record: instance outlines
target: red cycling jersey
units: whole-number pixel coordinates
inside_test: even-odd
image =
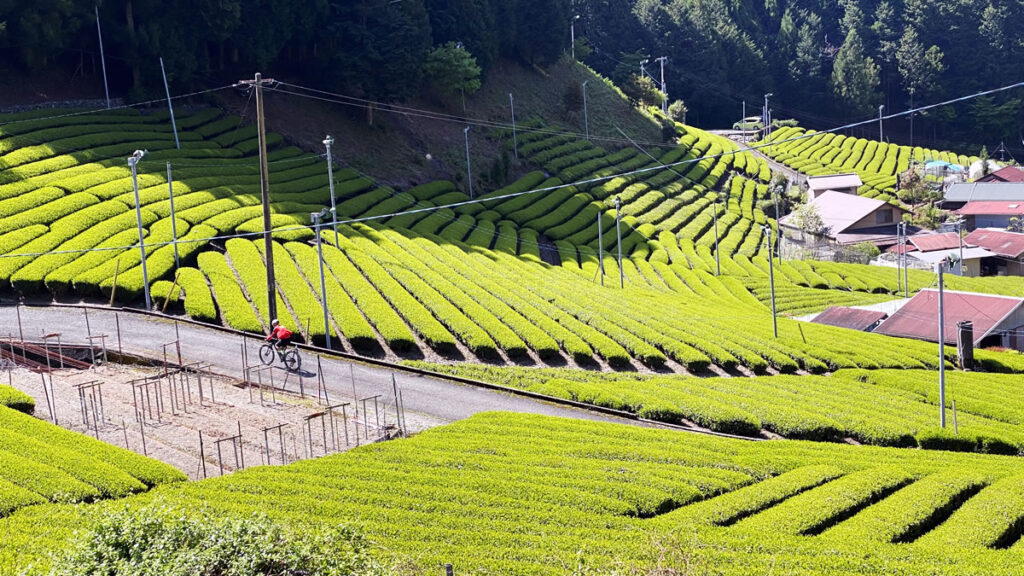
[[[289,330],[280,324],[272,330],[270,335],[267,339],[268,341],[275,338],[279,340],[285,340],[291,337],[294,334]]]

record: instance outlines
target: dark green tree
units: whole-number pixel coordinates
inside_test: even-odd
[[[871,110],[878,97],[877,90],[879,82],[879,69],[871,57],[866,55],[859,33],[855,30],[851,30],[835,59],[831,80],[833,92],[847,108],[849,115],[859,115]]]
[[[451,42],[435,47],[428,55],[424,63],[424,73],[434,90],[442,96],[451,97],[461,94],[471,95],[481,88],[481,69],[473,55],[461,45]]]
[[[376,0],[332,0],[322,43],[324,58],[322,76],[335,88],[357,93],[374,100],[400,100],[413,94],[419,89],[423,74],[423,64],[431,45],[430,27],[423,0],[404,0],[399,3],[381,3]],[[372,122],[372,115],[367,119]]]
[[[34,1],[10,0],[0,0],[0,22],[5,31],[0,37],[5,37],[12,45],[10,52],[22,66],[31,71],[41,71],[52,65],[56,56],[66,49],[72,46],[79,28],[94,23],[92,4],[85,5],[67,0],[44,0]]]
[[[908,27],[901,38],[896,54],[896,62],[903,86],[912,97],[925,95],[933,89],[939,76],[944,71],[943,55],[940,49],[934,45],[925,50],[917,32],[913,27]]]
[[[560,54],[568,52],[570,40],[569,29],[571,14],[568,0],[514,0],[519,16],[516,21],[517,38],[516,39],[517,53],[524,62],[533,65],[546,65],[556,60]]]
[[[488,69],[499,54],[501,40],[497,28],[496,13],[491,0],[426,0],[425,4],[428,14],[433,41],[434,45],[442,45],[449,42],[460,43],[475,56],[478,65],[484,70]]]

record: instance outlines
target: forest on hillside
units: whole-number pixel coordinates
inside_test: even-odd
[[[585,62],[622,83],[643,58],[667,57],[666,82],[670,96],[684,98],[696,123],[717,126],[740,116],[742,103],[746,100],[748,114],[759,115],[765,94],[770,92],[774,118],[795,117],[816,129],[873,117],[882,104],[887,114],[909,109],[912,104],[934,103],[1024,80],[1024,35],[1019,23],[1024,19],[1024,3],[1012,0],[578,0],[574,3],[581,16],[579,28],[592,50]],[[997,144],[1002,140],[1021,148],[1022,90],[1014,90],[927,112],[914,120],[917,142]],[[887,132],[906,142],[910,119],[890,122]]]
[[[873,117],[881,104],[890,113],[1024,80],[1024,37],[1018,23],[1024,20],[1024,3],[1014,0],[417,0],[317,0],[306,3],[272,0],[189,0],[173,3],[174,10],[155,0],[105,0],[98,5],[112,89],[135,100],[158,95],[162,88],[157,58],[162,56],[177,91],[214,86],[262,71],[324,89],[377,100],[398,101],[414,96],[429,84],[426,63],[433,49],[451,43],[470,53],[484,74],[499,57],[542,67],[570,51],[570,22],[575,27],[577,58],[624,86],[649,57],[648,71],[659,77],[654,58],[666,55],[666,86],[671,99],[685,101],[691,122],[708,127],[727,126],[739,118],[745,100],[748,114],[759,115],[764,94],[770,93],[774,118],[795,118],[817,129]],[[100,73],[93,4],[55,0],[31,2],[0,1],[0,72],[26,74],[57,70],[86,75]],[[1022,146],[1022,90],[1016,89],[929,111],[914,119],[917,143]],[[891,121],[886,133],[905,142],[910,133],[908,120]]]

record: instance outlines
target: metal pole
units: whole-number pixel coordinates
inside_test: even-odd
[[[339,244],[337,225],[337,219],[334,181],[333,176],[333,167],[331,147],[332,147],[334,140],[329,134],[323,142],[326,148],[331,204],[331,209],[333,222],[333,226],[336,248]]]
[[[175,143],[177,149],[180,149],[180,144],[178,136],[172,102],[169,92],[169,88],[162,57],[159,58],[162,73],[170,116],[172,124],[172,129],[174,133]]]
[[[879,105],[879,142],[884,142],[883,133],[883,115],[884,105]]]
[[[914,93],[913,89],[910,93],[910,131],[909,146],[911,149],[911,157],[913,157],[913,145],[914,123],[914,115],[915,115],[913,110],[914,106]]]
[[[624,288],[624,273],[622,261],[621,229],[620,225],[621,219],[620,209],[621,207],[621,202],[620,197],[616,196],[615,200],[616,218],[616,226],[618,250],[618,260],[620,276],[620,288]]]
[[[600,284],[604,287],[604,275],[605,277],[603,262],[603,225],[602,220],[603,212],[599,211],[597,215],[598,238],[599,238],[598,246],[599,266]]]
[[[668,98],[667,89],[665,81],[664,68],[667,57],[663,56],[657,59],[660,63],[660,78],[661,90],[663,94],[662,111],[663,113],[667,113],[667,104]]]
[[[199,431],[200,453],[200,459],[204,478],[207,478],[207,474],[205,458],[205,452],[203,438],[201,429]]]
[[[957,230],[959,245],[959,275],[964,277],[964,270],[963,268],[964,264],[963,253],[964,245],[962,232],[963,220],[961,219],[956,222],[956,226]]]
[[[772,194],[774,205],[775,217],[777,224],[781,216],[779,213],[778,200],[778,186],[772,186]],[[776,244],[769,242],[770,255],[774,251],[778,256],[781,264],[782,259],[781,248],[781,240],[779,239]],[[781,232],[778,236],[781,238]]]
[[[464,129],[465,144],[466,160],[467,178],[469,195],[472,200],[473,197],[473,185],[471,171],[468,134],[472,126],[466,126]]]
[[[582,93],[583,97],[584,110],[585,120],[585,135],[587,140],[591,139],[590,138],[589,133],[589,120],[588,116],[587,93],[586,88],[589,81],[584,81],[581,86]]]
[[[174,250],[175,260],[175,271],[180,267],[180,262],[177,242],[176,223],[172,175],[171,163],[169,161],[166,163],[167,171],[167,178],[169,191],[170,211],[170,215],[172,230],[172,242]]]
[[[938,329],[939,351],[939,393],[940,415],[940,427],[944,429],[946,425],[945,406],[945,379],[944,356],[944,305],[943,282],[943,274],[944,262],[938,262],[938,308],[939,322]]]
[[[102,73],[103,73],[104,85],[107,109],[110,109],[110,101],[108,84],[105,63],[105,58],[100,21],[98,11],[98,5],[94,5],[94,10],[96,19],[98,36],[100,50]]]
[[[571,39],[571,56],[572,60],[575,60],[575,38],[574,27],[575,21],[581,17],[579,15],[575,15],[570,21]]]
[[[778,338],[778,333],[776,307],[774,284],[773,258],[770,252],[769,254],[770,289],[771,295],[773,322],[773,333],[775,338]],[[764,230],[770,247],[772,241],[772,232],[770,226],[765,225]]]
[[[718,223],[717,218],[718,196],[716,193],[716,198],[713,205],[714,224],[715,236],[715,248],[716,270],[716,277],[721,275],[720,265],[719,242]]]
[[[394,398],[396,406],[396,421],[398,424],[399,428],[401,428],[401,421],[399,408],[398,403],[398,397],[397,384],[394,372],[392,372],[391,377],[393,389]]]
[[[127,159],[128,164],[131,169],[135,202],[139,240],[139,245],[141,256],[146,309],[150,311],[152,307],[146,263],[146,255],[144,241],[140,202],[139,195],[137,177],[137,162],[145,155],[144,151],[136,150],[134,154]],[[115,285],[112,290],[116,289]]]
[[[897,237],[896,238],[897,275],[897,294],[902,291],[902,222],[898,222],[896,226]]]
[[[906,246],[907,244],[907,240],[906,221],[903,224],[903,261],[904,286],[905,298],[909,298],[908,262]]]
[[[311,217],[314,223],[314,229],[316,233],[316,243],[318,258],[323,316],[325,327],[326,348],[331,349],[331,341],[330,328],[327,304],[327,298],[325,285],[324,262],[322,251],[321,236],[321,213],[312,213]]]
[[[518,151],[517,140],[516,125],[513,94],[510,92],[509,94],[513,136],[514,151],[514,155],[517,160],[518,158]]]

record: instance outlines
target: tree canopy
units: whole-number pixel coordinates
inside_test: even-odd
[[[730,126],[739,118],[744,100],[755,115],[765,94],[771,92],[774,118],[794,117],[820,128],[870,116],[879,104],[891,113],[922,104],[989,89],[1018,80],[1024,70],[1024,38],[1013,25],[1024,20],[1024,2],[1013,0],[420,0],[249,0],[180,0],[171,11],[159,0],[101,0],[98,5],[112,89],[137,97],[158,97],[163,87],[156,59],[162,57],[175,88],[182,91],[217,85],[250,76],[256,70],[348,94],[388,100],[410,97],[425,84],[424,66],[431,51],[450,42],[462,45],[485,74],[499,57],[543,67],[570,50],[569,24],[573,22],[579,46],[577,57],[621,86],[640,73],[639,61],[666,56],[667,93],[688,103],[688,121],[707,126]],[[0,1],[0,63],[30,73],[62,68],[71,73],[97,74],[99,69],[94,4],[62,0]],[[1019,142],[1017,127],[1024,123],[1024,89],[995,94],[987,100],[934,110],[916,118],[917,141],[945,145],[963,142]],[[910,123],[904,119],[888,122],[885,134],[905,138]]]
[[[426,60],[435,47],[457,42],[485,70],[499,57],[519,59],[527,65],[547,65],[568,49],[569,0],[314,0],[306,2],[271,0],[185,0],[175,3],[173,11],[157,0],[107,0],[97,3],[111,85],[122,93],[131,91],[133,97],[152,97],[163,93],[158,60],[161,56],[176,88],[183,90],[206,87],[249,76],[256,70],[330,89],[380,100],[399,100],[415,94],[424,85]],[[64,66],[69,72],[98,70],[98,41],[93,4],[58,0],[23,2],[0,0],[0,61],[32,74]]]

